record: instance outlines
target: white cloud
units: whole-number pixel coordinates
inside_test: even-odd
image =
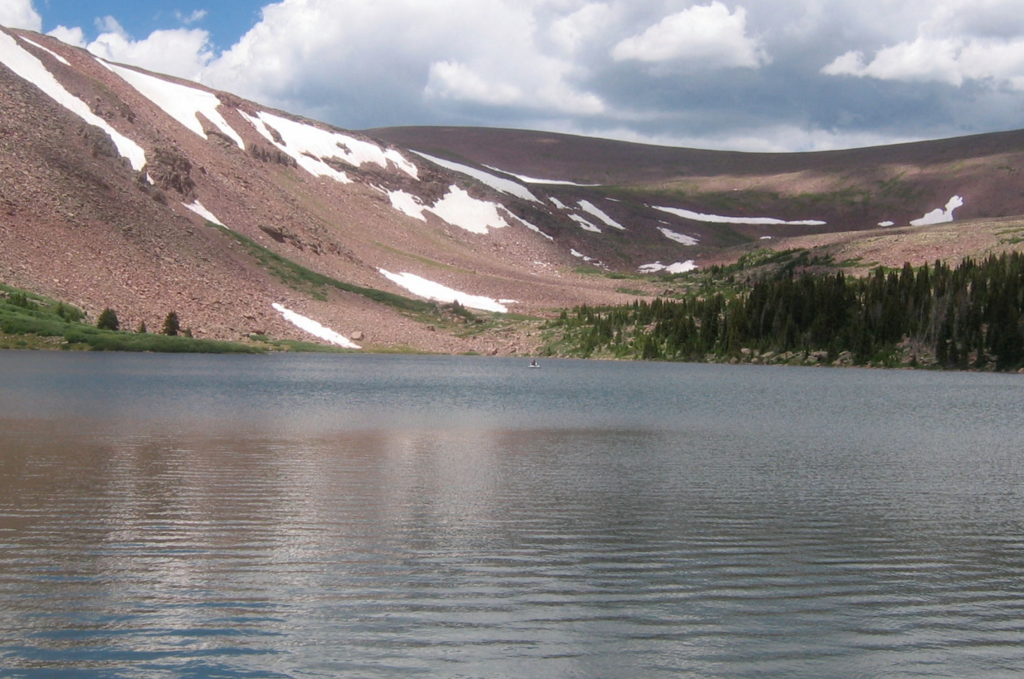
[[[208,14],[207,10],[194,10],[191,14],[186,15],[181,12],[176,10],[174,13],[175,17],[185,25],[190,25],[204,19]]]
[[[594,114],[605,110],[600,98],[573,85],[577,66],[544,51],[533,4],[508,0],[439,0],[427,4],[416,0],[386,0],[370,3],[353,0],[289,0],[264,7],[261,21],[207,69],[206,82],[281,106],[298,98],[307,102],[318,97],[336,109],[369,107],[383,97],[392,108],[399,100],[403,106],[442,110],[466,104],[491,108],[540,109],[572,114]],[[362,96],[362,102],[345,103]]]
[[[616,19],[616,11],[612,6],[606,3],[591,3],[569,15],[554,21],[547,33],[549,39],[560,48],[561,53],[571,55],[580,51],[584,44],[594,37],[604,34]]]
[[[698,6],[667,16],[641,34],[621,41],[612,49],[612,56],[616,61],[636,60],[647,62],[682,61],[699,62],[702,67],[737,67],[756,68],[769,60],[758,40],[747,36],[747,14],[745,9],[739,6],[734,13],[717,0],[709,5]]]
[[[195,80],[200,79],[203,70],[213,57],[207,32],[200,29],[155,30],[146,39],[134,40],[113,17],[106,17],[96,22],[103,32],[93,41],[84,46],[93,54],[109,61],[129,64],[157,72]]]
[[[65,43],[73,46],[85,48],[87,44],[84,31],[79,27],[69,28],[60,24],[54,29],[47,34]]]
[[[891,81],[944,83],[958,88],[969,80],[980,81],[1024,91],[1024,8],[1019,0],[941,0],[913,27],[914,35],[880,48],[868,59],[863,50],[850,50],[837,57],[820,71],[825,75],[857,77]]]
[[[34,8],[31,0],[3,0],[0,4],[0,25],[12,28],[17,28],[38,31],[42,31],[42,21],[41,17]]]

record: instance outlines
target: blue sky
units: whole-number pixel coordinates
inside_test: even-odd
[[[43,32],[51,31],[59,25],[83,28],[91,39],[103,31],[96,25],[106,17],[114,17],[129,34],[138,37],[148,36],[154,31],[180,28],[184,26],[198,27],[209,31],[214,46],[228,48],[259,21],[261,7],[268,3],[263,0],[221,0],[195,3],[153,0],[37,0],[34,5],[42,20]]]
[[[1024,0],[547,0],[283,0],[269,4],[258,0],[129,2],[122,0],[0,0],[0,24],[44,32],[108,59],[190,79],[269,105],[353,129],[398,125],[473,125],[537,129],[671,145],[754,151],[805,151],[855,147],[1024,128]]]

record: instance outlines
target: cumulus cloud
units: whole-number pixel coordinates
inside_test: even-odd
[[[696,6],[666,17],[639,35],[622,40],[613,48],[612,55],[616,61],[637,60],[645,62],[686,61],[699,63],[705,67],[738,67],[755,68],[769,59],[757,40],[747,35],[747,11],[741,7],[732,12],[722,3],[716,1],[706,6]]]
[[[601,98],[575,85],[576,65],[544,50],[533,4],[506,0],[440,0],[428,4],[413,0],[388,0],[372,3],[331,0],[287,0],[264,7],[262,20],[207,70],[207,82],[283,104],[305,91],[331,92],[337,102],[321,102],[321,106],[352,109],[354,96],[380,97],[382,88],[388,88],[388,96],[401,107],[443,111],[463,105],[511,109],[540,109],[586,115],[605,110]]]
[[[31,0],[3,0],[0,4],[0,25],[15,28],[26,29],[36,31],[42,31],[42,19],[33,6]]]
[[[968,80],[987,82],[1002,87],[1024,90],[1024,18],[1019,0],[947,0],[937,4],[932,12],[919,23],[914,37],[878,49],[870,59],[860,50],[851,50],[837,57],[821,70],[822,74],[907,82],[931,82],[960,87]]]
[[[932,0],[928,2],[821,0],[375,0],[266,0],[258,19],[240,39],[216,34],[216,44],[234,44],[222,52],[196,22],[216,33],[214,14],[164,12],[173,29],[132,37],[115,20],[105,19],[97,26],[53,28],[50,34],[109,59],[198,80],[268,105],[354,129],[405,124],[492,125],[599,135],[642,142],[744,150],[815,150],[1017,128],[1024,103],[1024,0]],[[0,0],[0,12],[24,14],[19,21],[39,23],[29,0]]]
[[[3,0],[0,4],[0,26],[5,26],[14,29],[27,29],[31,31],[42,31],[43,19],[32,5],[32,0]]]
[[[199,29],[156,30],[144,39],[138,40],[129,35],[114,17],[106,16],[97,20],[96,25],[100,32],[94,40],[87,41],[83,29],[60,26],[49,32],[50,35],[72,45],[85,48],[93,54],[109,61],[129,64],[157,72],[195,80],[201,79],[203,70],[214,57],[207,32]]]

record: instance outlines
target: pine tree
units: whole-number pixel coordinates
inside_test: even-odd
[[[177,336],[180,331],[180,323],[177,315],[175,311],[171,311],[167,315],[164,322],[162,330],[162,334],[170,336]]]
[[[100,314],[97,320],[97,329],[117,331],[120,327],[120,324],[116,314],[111,308],[105,308]]]

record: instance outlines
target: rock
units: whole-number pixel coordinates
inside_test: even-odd
[[[357,341],[362,341],[366,338],[365,337],[364,333],[361,331],[355,331],[352,336],[352,340]]]

